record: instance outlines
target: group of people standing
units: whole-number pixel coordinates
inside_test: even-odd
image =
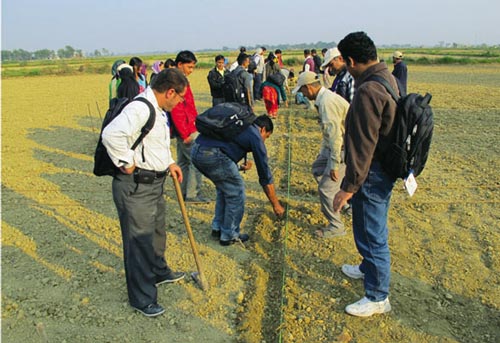
[[[225,246],[249,240],[249,235],[239,232],[245,206],[245,187],[240,172],[250,169],[254,163],[245,159],[247,153],[252,152],[261,185],[277,216],[282,217],[285,211],[276,194],[265,143],[273,132],[273,107],[266,102],[267,115],[263,115],[232,141],[220,141],[197,133],[195,123],[197,114],[193,94],[187,78],[193,71],[197,62],[195,55],[189,51],[181,51],[175,59],[173,68],[160,69],[160,65],[153,65],[155,72],[154,81],[139,94],[153,104],[156,112],[156,125],[135,151],[129,149],[149,115],[149,108],[141,102],[132,102],[102,133],[103,142],[111,158],[120,171],[113,179],[113,197],[118,211],[122,233],[127,287],[131,306],[146,316],[157,316],[165,311],[157,302],[157,285],[181,280],[185,274],[171,270],[165,260],[165,201],[163,197],[163,186],[167,173],[180,180],[185,200],[204,201],[199,190],[202,174],[212,181],[216,188],[215,212],[211,225],[212,236]],[[351,207],[355,242],[362,259],[359,265],[342,265],[342,272],[351,278],[364,280],[365,297],[346,307],[346,313],[364,317],[391,311],[389,302],[390,254],[388,243],[387,217],[394,180],[385,173],[379,161],[390,135],[397,105],[383,86],[369,79],[374,74],[386,79],[395,89],[401,89],[384,62],[379,62],[374,42],[363,32],[354,32],[342,39],[337,47],[324,51],[324,61],[315,63],[312,56],[306,56],[303,70],[292,93],[300,93],[315,104],[319,113],[322,132],[320,151],[312,166],[312,172],[318,184],[322,212],[328,221],[327,225],[315,233],[320,238],[335,238],[346,233],[339,211],[347,206]],[[280,71],[281,60],[277,52],[269,54],[260,73],[249,74],[251,57],[241,50],[234,68],[225,69],[225,58],[221,54],[215,57],[216,66],[207,75],[214,107],[226,101],[221,89],[225,73],[239,72],[245,90],[243,96],[244,102],[253,110],[254,101],[271,98],[265,88],[270,87],[286,102],[286,93],[269,84],[271,75]],[[336,76],[331,85],[327,85],[316,67],[319,63],[324,72],[333,71]],[[177,164],[173,159],[170,150],[170,135],[177,138]],[[149,173],[153,177],[141,178],[141,173]],[[257,55],[263,57],[263,49],[257,49]],[[120,65],[115,70],[131,69]]]
[[[247,105],[253,110],[256,101],[264,101],[267,113],[273,119],[277,118],[278,110],[282,102],[286,108],[288,105],[286,87],[288,74],[288,70],[283,69],[282,53],[279,48],[274,52],[269,52],[266,58],[264,56],[267,51],[265,47],[258,48],[253,55],[247,54],[245,47],[241,47],[240,52],[235,62],[230,65],[226,68],[224,56],[220,55],[215,57],[216,66],[210,71],[207,77],[210,87],[211,94],[213,99],[213,106],[229,100],[224,95],[224,76],[229,73],[232,73],[241,85],[242,90],[242,97],[236,100]]]

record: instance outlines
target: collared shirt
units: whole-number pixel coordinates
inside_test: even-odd
[[[156,115],[156,120],[152,129],[135,150],[131,150],[130,148],[139,136],[141,129],[147,121],[150,113],[147,105],[141,102],[135,101],[127,105],[122,112],[110,123],[105,127],[102,133],[103,143],[114,164],[118,167],[131,167],[135,164],[137,167],[161,172],[166,170],[171,164],[175,163],[172,157],[170,149],[170,135],[166,113],[159,106],[153,91],[149,86],[146,91],[138,95],[138,97],[144,97],[149,100],[155,109]]]
[[[265,61],[263,55],[257,55],[259,56],[255,58],[256,68],[256,73],[258,74],[262,74],[264,69]]]
[[[339,72],[336,76],[330,89],[341,96],[350,103],[351,103],[354,96],[355,88],[355,84],[354,79],[350,73],[345,68]]]
[[[341,160],[341,151],[343,143],[343,138],[345,130],[344,124],[349,105],[347,101],[337,94],[332,92],[324,87],[321,88],[317,95],[315,104],[318,108],[320,116],[323,140],[322,138],[321,148],[326,148],[330,150],[330,157],[332,161],[332,170],[338,170]]]

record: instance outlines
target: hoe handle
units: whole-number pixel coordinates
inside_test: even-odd
[[[179,182],[176,177],[172,173],[172,177],[175,188],[176,193],[186,229],[195,260],[198,272],[198,280],[194,279],[199,283],[199,285],[204,291],[208,289],[208,284],[203,273],[202,268],[195,241],[190,224],[185,205],[180,186]]]

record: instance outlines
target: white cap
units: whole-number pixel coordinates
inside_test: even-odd
[[[324,61],[320,68],[322,68],[326,67],[333,59],[341,55],[337,47],[328,49],[325,55]]]

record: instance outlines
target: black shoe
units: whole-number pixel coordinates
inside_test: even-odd
[[[186,273],[182,272],[178,272],[170,271],[166,274],[161,276],[157,276],[156,279],[156,284],[154,285],[158,286],[165,283],[173,283],[178,281],[184,278]]]
[[[166,311],[165,310],[162,306],[156,303],[152,303],[143,308],[139,308],[132,306],[133,308],[144,315],[148,317],[154,317],[162,314]]]
[[[238,238],[226,241],[224,240],[220,240],[220,245],[224,246],[228,246],[233,244],[237,242],[239,242],[243,243],[249,240],[249,235],[247,234],[240,234]]]
[[[219,230],[212,230],[211,233],[211,235],[213,238],[220,239],[221,233],[221,231]]]

